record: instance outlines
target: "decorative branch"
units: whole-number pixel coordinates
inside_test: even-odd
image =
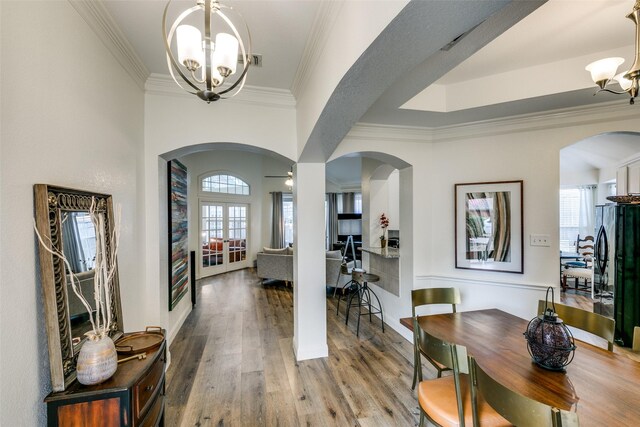
[[[111,284],[116,272],[116,259],[119,243],[121,219],[121,207],[116,205],[115,225],[110,235],[107,234],[107,224],[104,212],[99,212],[98,203],[95,197],[92,197],[89,209],[89,215],[95,230],[96,250],[94,269],[94,296],[95,310],[84,296],[67,258],[62,252],[53,247],[52,243],[47,244],[42,237],[38,230],[34,219],[34,228],[41,246],[48,252],[62,260],[68,270],[72,289],[87,311],[92,327],[92,331],[85,333],[92,339],[96,339],[108,334],[112,323],[111,290]],[[108,239],[109,235],[111,252],[107,252]]]

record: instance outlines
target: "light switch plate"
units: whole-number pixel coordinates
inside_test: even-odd
[[[550,235],[542,234],[531,234],[530,237],[530,245],[532,246],[536,246],[549,247],[550,245]]]

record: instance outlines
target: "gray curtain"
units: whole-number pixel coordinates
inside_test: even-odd
[[[338,210],[337,193],[327,193],[328,216],[327,219],[327,250],[332,250],[332,244],[337,241],[338,237]]]
[[[73,273],[80,273],[88,270],[86,266],[85,257],[81,242],[78,226],[73,212],[66,215],[62,225],[62,230],[64,254],[68,260]]]
[[[272,192],[272,225],[271,248],[282,248],[285,246],[284,237],[284,228],[283,205],[283,196],[282,192]]]
[[[354,213],[355,211],[355,193],[351,192],[341,193],[342,201],[342,212],[340,213]]]

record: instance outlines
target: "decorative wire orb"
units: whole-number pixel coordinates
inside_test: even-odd
[[[534,363],[545,369],[557,371],[564,371],[564,367],[568,365],[573,359],[576,347],[571,332],[555,312],[554,294],[553,287],[548,287],[545,300],[546,300],[544,312],[530,321],[524,334],[528,345],[528,350]],[[549,291],[551,291],[551,302],[549,305]]]

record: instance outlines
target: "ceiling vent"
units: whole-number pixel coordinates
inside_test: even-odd
[[[260,54],[251,54],[250,57],[250,65],[256,67],[261,68],[262,66],[262,55]],[[238,63],[242,63],[242,54],[238,54]]]
[[[463,33],[456,37],[450,42],[443,46],[440,50],[443,51],[448,51],[461,41],[464,37],[471,33],[474,29],[480,25],[480,23],[469,30],[464,33]]]

